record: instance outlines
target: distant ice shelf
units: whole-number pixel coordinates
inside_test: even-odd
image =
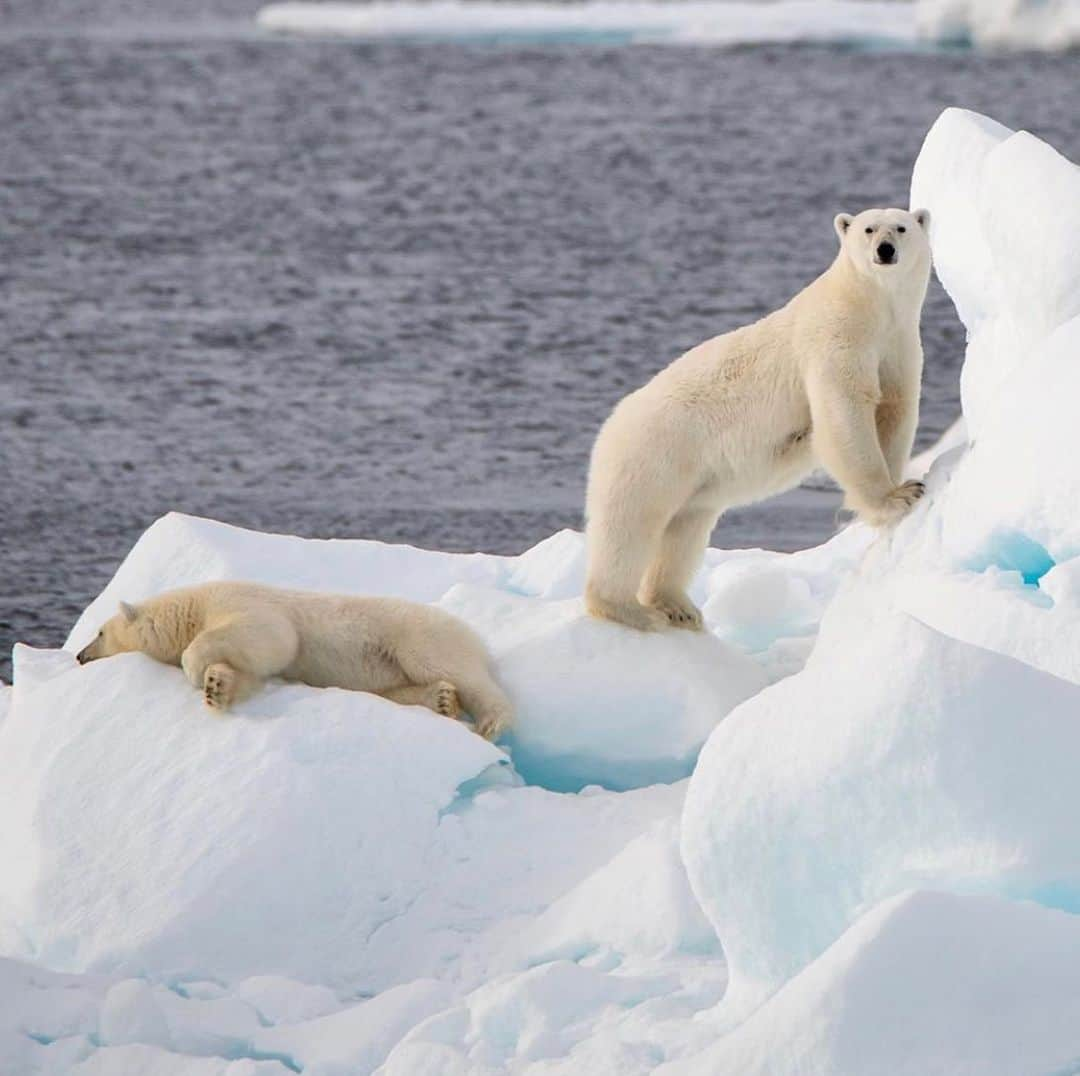
[[[868,0],[780,0],[774,3],[750,2],[634,2],[630,0],[587,0],[581,3],[464,2],[460,0],[436,0],[430,3],[311,3],[305,2],[270,4],[257,14],[257,24],[268,30],[303,34],[371,38],[411,38],[595,40],[630,42],[708,42],[726,44],[781,42],[862,42],[886,44],[913,44],[917,39],[913,8],[909,4]]]
[[[1080,0],[917,0],[917,23],[920,34],[926,38],[972,44],[978,47],[1053,50],[1066,49],[1080,45]]]

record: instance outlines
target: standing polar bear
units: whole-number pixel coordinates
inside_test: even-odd
[[[793,487],[820,465],[844,488],[846,506],[872,525],[886,525],[902,516],[923,493],[922,482],[902,480],[916,430],[922,366],[919,320],[931,270],[927,210],[874,209],[834,218],[841,249],[830,267],[785,306],[752,325],[711,339],[689,351],[619,403],[600,431],[593,450],[586,503],[588,555],[586,602],[589,613],[648,631],[672,626],[700,629],[702,615],[685,594],[719,516],[728,507],[750,503]]]
[[[344,596],[284,590],[252,583],[220,582],[166,592],[137,606],[121,603],[121,610],[76,657],[80,663],[136,650],[167,664],[180,666],[211,708],[223,710],[257,692],[267,678],[276,676],[318,687],[335,687],[370,692],[399,703],[421,705],[448,717],[459,718],[463,709],[473,716],[478,733],[492,739],[510,724],[511,704],[490,673],[488,653],[479,637],[461,621],[440,609],[400,599]]]

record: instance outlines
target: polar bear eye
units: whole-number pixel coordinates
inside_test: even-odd
[[[867,226],[865,229],[866,234],[872,234],[874,230],[872,226]]]
[[[902,234],[906,232],[906,227],[902,225],[901,225],[897,227],[897,229],[898,233]]]

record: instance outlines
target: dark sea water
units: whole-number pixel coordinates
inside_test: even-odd
[[[910,170],[925,131],[943,107],[959,103],[1031,130],[1080,158],[1079,59],[776,46],[732,48],[411,44],[275,39],[249,28],[257,3],[0,3],[0,474],[0,655],[16,640],[54,646],[149,522],[173,508],[247,526],[314,536],[362,536],[453,549],[517,552],[562,526],[579,526],[588,451],[597,427],[616,400],[692,344],[766,313],[819,273],[834,254],[834,212],[905,202]],[[713,544],[800,548],[832,531],[837,497],[813,488],[724,518]],[[963,331],[936,284],[924,315],[927,364],[919,445],[931,442],[955,418]]]

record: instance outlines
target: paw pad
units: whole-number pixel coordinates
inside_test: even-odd
[[[461,711],[460,704],[456,688],[451,683],[443,681],[437,684],[434,692],[435,710],[441,715],[454,718],[458,717]]]

